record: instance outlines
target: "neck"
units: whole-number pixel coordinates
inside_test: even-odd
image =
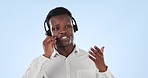
[[[75,47],[76,46],[72,43],[67,46],[57,46],[57,48],[56,48],[59,53],[60,54],[66,57],[68,57],[72,52]]]

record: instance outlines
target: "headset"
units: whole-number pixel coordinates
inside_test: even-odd
[[[51,10],[48,14],[44,22],[44,28],[46,33],[44,33],[48,36],[52,36],[50,29],[50,26],[49,21],[51,17],[61,15],[66,14],[71,17],[73,26],[74,32],[78,31],[78,29],[76,21],[72,16],[72,13],[71,15],[70,10],[69,12],[66,8],[62,7],[58,7],[56,8]],[[47,28],[48,28],[48,29],[47,30]]]

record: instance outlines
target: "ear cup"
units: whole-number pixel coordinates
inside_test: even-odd
[[[74,32],[78,31],[77,23],[75,19],[72,17],[72,20]]]
[[[74,32],[78,31],[78,29],[77,25],[73,25]]]
[[[51,31],[49,29],[47,32],[46,30],[46,35],[51,36],[52,36],[51,33]]]
[[[51,34],[50,27],[50,26],[47,22],[47,18],[44,22],[45,35],[49,36],[53,36]]]

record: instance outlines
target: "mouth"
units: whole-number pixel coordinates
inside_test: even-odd
[[[69,40],[69,37],[67,36],[62,36],[60,39],[60,40],[65,41]]]
[[[70,44],[71,42],[72,44],[71,37],[67,35],[62,35],[58,37],[57,42],[56,41],[57,46],[66,46]]]

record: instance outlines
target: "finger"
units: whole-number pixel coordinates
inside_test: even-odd
[[[44,45],[48,44],[50,42],[54,42],[55,44],[56,40],[56,37],[54,37],[48,36],[43,42]]]
[[[103,55],[103,54],[100,49],[96,46],[93,47],[98,51],[98,54]]]
[[[99,48],[94,46],[95,47],[90,49],[98,56],[103,56],[103,55],[100,49]]]
[[[104,47],[105,49],[104,45],[101,49],[101,52],[104,53]]]
[[[90,56],[91,56],[96,59],[97,57],[97,55],[93,52],[89,51]]]
[[[95,61],[95,57],[94,59],[93,57],[89,55],[88,57],[95,63],[96,59]]]
[[[47,36],[44,41],[46,41],[53,36]]]
[[[47,39],[46,42],[55,41],[56,39],[56,37],[51,37]]]
[[[44,39],[43,44],[46,44],[48,39],[52,37],[50,36],[48,36]]]
[[[96,49],[95,49],[91,47],[90,50],[97,55],[99,55],[99,54]]]
[[[97,55],[96,53],[89,51],[90,56],[94,57],[97,61],[98,60],[103,57],[103,56],[99,54]]]
[[[55,47],[56,41],[57,40],[52,40],[48,42],[47,41],[47,46],[51,46],[53,49]]]
[[[56,41],[52,43],[52,48],[54,48],[56,43]]]
[[[54,48],[57,40],[56,41],[56,37],[51,37],[51,40],[47,42],[49,46],[50,44],[52,48]]]

